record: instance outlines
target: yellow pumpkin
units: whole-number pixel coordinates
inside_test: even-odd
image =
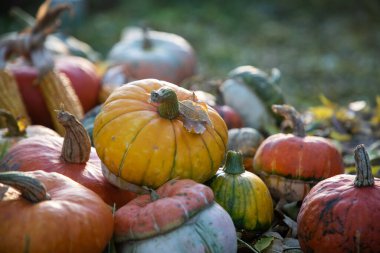
[[[225,122],[215,110],[206,104],[199,101],[194,93],[190,91],[171,83],[154,79],[143,79],[126,84],[113,91],[105,102],[94,123],[93,139],[96,150],[103,163],[103,172],[110,182],[122,188],[129,188],[135,185],[156,188],[173,178],[188,178],[201,183],[211,178],[216,172],[223,161],[228,139],[228,132]]]

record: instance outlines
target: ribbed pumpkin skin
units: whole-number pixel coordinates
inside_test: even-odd
[[[136,194],[127,191],[123,191],[108,182],[101,172],[101,162],[96,153],[95,149],[91,147],[90,158],[86,163],[67,163],[61,158],[61,154],[64,138],[50,136],[45,138],[37,137],[33,137],[26,139],[20,141],[12,147],[4,157],[0,164],[0,171],[28,171],[41,170],[49,172],[57,172],[66,176],[94,191],[108,204],[112,206],[115,202],[117,209],[132,199],[136,197]]]
[[[370,187],[362,187],[359,189],[354,186],[355,175],[338,175],[322,181],[315,185],[310,192],[305,198],[302,205],[297,219],[298,227],[298,237],[301,247],[304,252],[321,252],[330,253],[359,252],[357,246],[359,246],[361,252],[380,252],[380,227],[378,223],[380,219],[380,179],[375,178],[375,185]],[[361,241],[359,245],[356,244],[355,238]],[[360,239],[357,236],[360,232]]]
[[[93,192],[70,179],[58,173],[49,173],[41,171],[32,171],[25,174],[35,177],[45,185],[47,192],[50,196],[52,200],[47,200],[36,203],[32,203],[17,195],[14,198],[3,201],[0,197],[0,231],[2,235],[0,238],[0,253],[22,253],[26,252],[33,253],[80,253],[84,252],[101,253],[104,249],[112,236],[113,228],[113,218],[111,209]]]
[[[298,137],[292,134],[284,134],[280,133],[268,137],[259,147],[255,155],[253,162],[253,169],[264,181],[268,185],[273,197],[277,198],[283,195],[287,200],[294,201],[302,200],[311,187],[307,182],[314,184],[321,180],[335,175],[344,173],[343,161],[341,156],[336,148],[324,138],[314,136]]]
[[[273,202],[269,191],[267,187],[259,177],[252,173],[247,171],[238,175],[234,175],[219,171],[210,185],[214,192],[216,202],[222,206],[230,215],[234,223],[236,228],[260,231],[264,231],[269,228],[273,220]]]
[[[156,90],[164,86],[171,87],[176,93],[179,100],[191,99],[193,94],[185,89],[170,83],[153,79],[145,79],[129,83],[115,90],[105,102],[101,111],[95,120],[93,133],[94,145],[100,158],[111,173],[132,184],[143,185],[155,188],[173,178],[188,178],[200,182],[204,182],[215,174],[222,162],[226,148],[228,136],[226,124],[216,111],[208,106],[208,115],[214,127],[208,126],[203,134],[196,134],[188,132],[183,126],[183,122],[178,119],[169,120],[161,117],[157,111],[157,107],[149,102],[151,91]]]

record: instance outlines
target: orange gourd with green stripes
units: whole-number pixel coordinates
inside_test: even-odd
[[[260,231],[264,231],[270,227],[274,217],[273,202],[269,190],[263,181],[256,175],[244,169],[242,154],[240,152],[228,151],[225,165],[224,166],[209,183],[214,192],[216,202],[222,206],[230,215],[234,223],[236,228],[241,229]]]

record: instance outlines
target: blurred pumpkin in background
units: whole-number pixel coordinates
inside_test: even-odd
[[[176,34],[166,32],[150,30],[146,27],[141,28],[135,27],[128,27],[123,30],[121,40],[112,47],[106,59],[109,65],[103,76],[100,100],[103,101],[107,98],[111,91],[125,83],[140,79],[153,78],[173,83],[178,85],[185,79],[190,77],[196,73],[196,55],[190,43],[180,36]]]

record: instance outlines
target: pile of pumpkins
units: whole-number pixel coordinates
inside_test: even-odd
[[[353,249],[369,252],[379,251],[380,228],[372,221],[380,218],[380,180],[372,176],[368,156],[362,144],[355,149],[358,176],[346,175],[339,150],[326,138],[306,135],[301,116],[292,106],[286,104],[279,85],[280,71],[274,68],[270,75],[252,66],[243,66],[233,69],[220,87],[224,102],[217,107],[214,101],[204,99],[202,91],[192,91],[177,85],[196,74],[196,59],[193,49],[186,40],[177,35],[143,29],[130,28],[125,31],[121,41],[110,50],[107,69],[100,75],[93,63],[83,58],[71,56],[52,56],[44,47],[45,32],[56,26],[54,18],[67,7],[62,6],[49,11],[41,7],[40,22],[46,17],[46,22],[38,23],[27,33],[15,38],[9,38],[0,44],[0,85],[8,85],[1,99],[0,183],[0,252],[103,252],[114,244],[116,252],[238,252],[236,230],[263,232],[271,228],[274,218],[274,206],[280,201],[303,201],[298,217],[298,238],[303,252],[345,252]],[[285,121],[293,129],[293,133],[280,133],[280,128]],[[71,100],[51,101],[55,96]],[[54,89],[42,91],[44,85]],[[52,97],[47,102],[49,91]],[[58,93],[69,95],[60,97]]]

